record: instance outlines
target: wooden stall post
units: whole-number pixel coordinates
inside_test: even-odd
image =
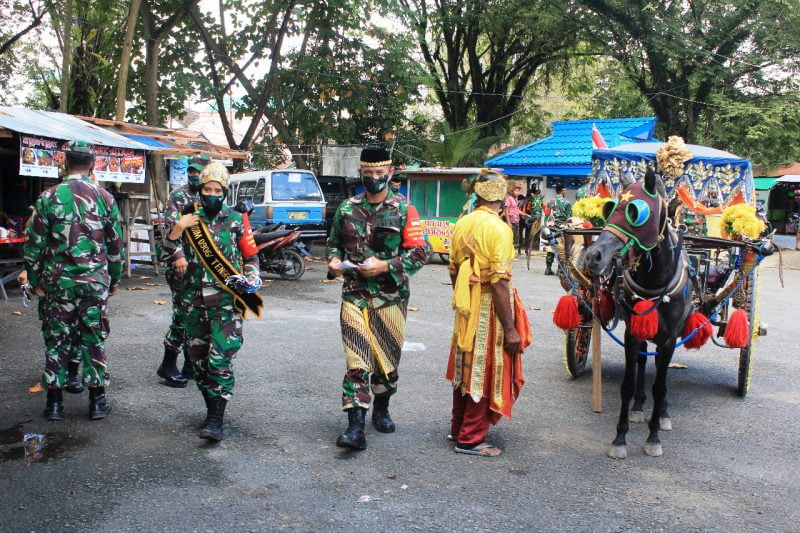
[[[592,376],[593,380],[592,391],[592,410],[596,413],[602,412],[602,374],[601,351],[601,336],[602,330],[599,321],[595,319],[592,326]]]

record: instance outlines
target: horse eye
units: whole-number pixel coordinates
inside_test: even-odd
[[[628,204],[626,208],[626,216],[630,224],[635,227],[639,227],[646,223],[650,216],[650,208],[646,202],[640,199],[635,199]]]
[[[603,219],[607,222],[615,210],[618,204],[618,199],[613,199],[608,201],[603,205],[602,212]]]

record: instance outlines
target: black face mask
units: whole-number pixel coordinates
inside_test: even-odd
[[[204,211],[208,218],[214,218],[218,213],[222,209],[225,195],[220,196],[200,194],[200,198]]]
[[[188,184],[191,191],[196,193],[200,188],[200,174],[188,174]]]
[[[381,176],[369,177],[362,174],[361,177],[361,181],[368,193],[373,194],[377,194],[384,190],[387,186],[391,175],[387,173]]]

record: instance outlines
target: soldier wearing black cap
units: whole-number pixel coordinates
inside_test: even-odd
[[[387,185],[394,171],[389,153],[384,148],[370,147],[362,150],[359,170],[366,192],[344,201],[337,210],[327,243],[326,253],[330,276],[344,275],[340,322],[347,369],[343,382],[342,409],[348,412],[349,427],[337,440],[337,446],[360,450],[366,447],[364,428],[366,412],[372,402],[370,387],[374,397],[372,421],[378,431],[388,433],[395,431],[395,425],[388,413],[389,398],[396,391],[398,376],[397,370],[404,341],[404,331],[409,295],[409,277],[421,268],[425,261],[425,244],[417,211]]]

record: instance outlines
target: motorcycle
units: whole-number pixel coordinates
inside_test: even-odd
[[[293,229],[287,229],[281,224],[271,224],[253,228],[253,236],[258,250],[259,268],[262,272],[278,274],[282,278],[288,280],[295,280],[301,278],[305,271],[305,262],[302,255],[311,255],[299,239],[301,232]],[[238,212],[250,214],[253,210],[252,204],[248,201],[240,202],[234,207]]]

